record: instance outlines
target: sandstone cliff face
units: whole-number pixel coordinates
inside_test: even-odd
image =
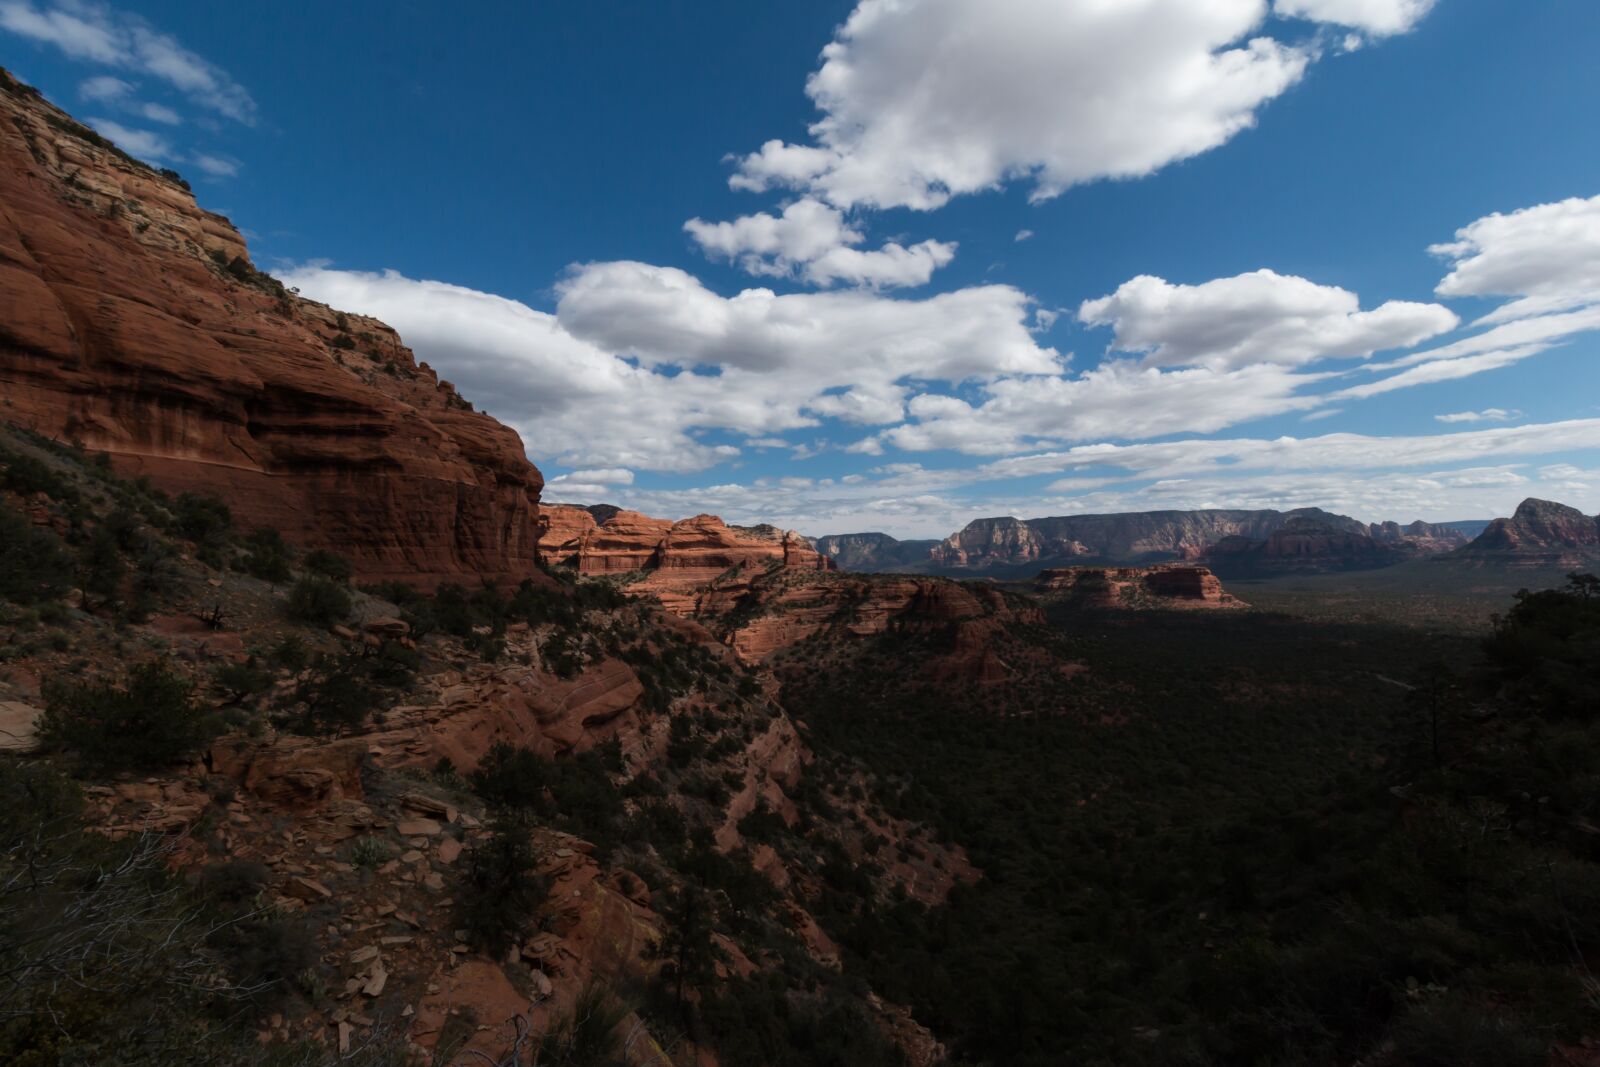
[[[1101,608],[1158,608],[1203,609],[1242,607],[1246,605],[1224,589],[1220,580],[1206,567],[1186,564],[1173,564],[1142,568],[1071,567],[1041,571],[1033,585],[1041,596],[1065,599],[1083,606]]]
[[[1274,511],[1206,510],[1198,511],[1168,511],[1053,517],[1025,520],[1010,518],[976,520],[931,551],[933,561],[941,566],[978,568],[1047,560],[1076,558],[1125,562],[1196,557],[1215,542],[1233,534],[1262,539],[1292,514]],[[1358,528],[1354,520],[1342,520]]]
[[[562,504],[546,504],[541,507],[538,546],[540,558],[548,564],[571,564],[580,550],[583,541],[598,525],[592,513],[584,507]]]
[[[874,572],[897,571],[929,562],[931,551],[941,543],[936,540],[900,540],[880,532],[862,533],[824,536],[815,539],[814,544],[819,553],[830,559],[841,570]]]
[[[800,534],[771,527],[742,528],[729,526],[716,516],[700,515],[675,522],[621,509],[599,525],[587,509],[561,505],[548,510],[540,541],[541,555],[550,564],[572,567],[584,575],[628,574],[638,576],[627,588],[630,593],[657,597],[669,610],[681,615],[692,615],[695,594],[729,571],[753,572],[778,567],[804,571],[830,570],[832,565]]]
[[[272,526],[302,545],[328,547],[351,558],[362,577],[397,577],[424,583],[459,574],[521,577],[533,571],[541,475],[525,458],[516,433],[470,408],[382,323],[302,300],[250,266],[244,242],[227,219],[199,208],[186,187],[119,153],[29,89],[0,74],[0,418],[110,454],[117,468],[172,492],[195,491],[221,496],[244,526]]]
[[[1171,511],[1056,517],[1022,520],[1011,518],[977,520],[933,549],[929,557],[936,566],[949,568],[998,569],[1054,560],[1075,560],[1125,563],[1202,558],[1238,562],[1242,554],[1276,560],[1324,557],[1327,569],[1388,565],[1416,555],[1445,551],[1466,542],[1458,530],[1417,522],[1403,528],[1394,522],[1369,525],[1312,507],[1284,512],[1273,510],[1223,510]]]
[[[1554,502],[1530,498],[1522,502],[1510,518],[1496,518],[1476,539],[1446,558],[1459,561],[1502,564],[1509,566],[1572,566],[1589,564],[1600,557],[1600,519],[1586,516],[1576,508]]]

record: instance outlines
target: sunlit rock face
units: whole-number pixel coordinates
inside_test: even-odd
[[[454,576],[520,577],[534,572],[540,478],[513,431],[478,412],[414,356],[385,324],[304,300],[253,268],[242,238],[227,219],[199,208],[185,185],[120,153],[10,76],[0,76],[0,394],[8,421],[109,454],[120,472],[145,476],[168,492],[194,491],[221,496],[244,526],[271,526],[301,545],[329,547],[351,558],[362,578],[402,577],[421,584]]]

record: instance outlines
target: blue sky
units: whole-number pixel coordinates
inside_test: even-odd
[[[520,431],[555,500],[612,501],[669,517],[703,511],[822,533],[866,529],[939,537],[977,516],[1212,506],[1324,506],[1369,520],[1492,516],[1535,494],[1600,512],[1600,63],[1600,6],[1589,0],[1096,0],[870,0],[789,4],[627,2],[470,4],[216,5],[0,0],[0,62],[136,153],[184,172],[204,205],[228,214],[248,236],[258,262],[314,298],[382,317],[464,394]]]

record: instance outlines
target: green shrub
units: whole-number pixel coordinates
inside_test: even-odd
[[[614,743],[553,762],[529,750],[501,743],[494,746],[471,775],[472,789],[493,807],[530,814],[594,843],[602,858],[622,842],[624,808],[621,797],[610,777],[620,757],[620,749]]]
[[[550,763],[530,750],[498,742],[481,761],[471,777],[474,792],[495,807],[540,810],[546,806],[544,798]]]
[[[173,504],[173,524],[175,529],[187,539],[198,544],[212,543],[223,537],[231,527],[232,521],[231,511],[225,503],[217,498],[185,491]]]
[[[27,605],[59,598],[70,588],[74,573],[74,564],[59,537],[50,532],[36,528],[22,515],[0,503],[0,596],[15,603]]]
[[[300,727],[307,732],[337,732],[342,728],[360,726],[381,703],[381,693],[369,684],[367,673],[360,657],[322,655],[312,664],[311,673],[296,689],[295,698],[305,705]]]
[[[311,661],[311,651],[300,637],[294,634],[287,634],[272,651],[271,656],[272,662],[283,668],[297,672],[308,666]]]
[[[272,683],[272,676],[257,665],[256,660],[252,657],[244,663],[228,663],[218,668],[213,674],[212,685],[226,704],[240,704],[267,691]]]
[[[302,561],[303,568],[310,573],[339,582],[347,583],[353,575],[353,567],[350,561],[344,557],[325,549],[316,549],[307,553]]]
[[[5,812],[5,818],[0,819],[0,856],[8,856],[27,842],[60,833],[74,824],[82,809],[82,797],[77,785],[46,764],[0,757],[0,811]]]
[[[65,499],[71,495],[68,490],[69,485],[61,475],[41,461],[31,456],[7,452],[0,455],[0,460],[5,461],[5,469],[0,478],[0,487],[25,496],[42,493],[57,499]]]
[[[545,899],[548,887],[536,872],[537,860],[530,842],[529,825],[524,819],[503,815],[494,821],[489,835],[472,849],[465,865],[463,883],[457,902],[461,925],[467,931],[469,941],[479,949],[498,956],[508,949]]]
[[[353,605],[350,593],[340,584],[325,578],[308,575],[300,579],[291,590],[286,603],[286,612],[291,619],[311,625],[326,627],[343,620],[348,617]]]
[[[103,525],[98,527],[80,551],[81,575],[81,586],[84,594],[93,594],[105,602],[113,602],[118,598],[122,581],[127,569],[115,534]]]
[[[50,681],[43,687],[46,706],[39,725],[41,739],[48,747],[70,750],[91,773],[159,769],[192,754],[214,734],[212,723],[192,699],[192,684],[161,661],[150,661],[132,669],[124,686],[102,681]]]
[[[555,1017],[539,1040],[533,1062],[548,1067],[624,1067],[629,1061],[624,1057],[622,1023],[629,1013],[629,1008],[596,983],[583,987],[570,1009]]]
[[[375,648],[365,649],[362,656],[364,670],[367,677],[373,684],[389,688],[403,688],[409,685],[422,665],[423,659],[421,652],[393,640],[384,640]]]
[[[353,843],[350,850],[349,862],[359,870],[373,870],[385,863],[392,857],[391,848],[379,838],[369,836],[360,838]]]
[[[276,529],[260,528],[249,535],[245,542],[248,552],[244,564],[245,570],[252,576],[275,585],[289,581],[292,577],[293,549]]]

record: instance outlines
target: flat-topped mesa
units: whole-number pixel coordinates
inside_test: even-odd
[[[379,322],[304,300],[252,266],[242,237],[225,217],[200,209],[182,180],[134,160],[0,70],[0,418],[108,455],[123,474],[145,475],[168,492],[194,491],[221,497],[243,527],[275,527],[292,541],[346,554],[363,578],[395,577],[425,584],[448,577],[489,576],[514,579],[534,573],[540,478],[513,431],[473,409]]]
[[[1303,550],[1315,547],[1305,536],[1314,529],[1332,545],[1340,536],[1357,539],[1346,544],[1346,551],[1362,540],[1398,549],[1382,559],[1391,564],[1416,555],[1444,551],[1466,542],[1458,530],[1418,522],[1404,528],[1395,523],[1368,524],[1313,507],[1288,511],[1205,509],[1048,517],[1032,519],[1001,518],[976,520],[932,549],[929,559],[935,567],[1013,570],[1054,561],[1135,565],[1170,560],[1193,560],[1211,555],[1219,544],[1225,554],[1245,546],[1267,543],[1280,529],[1289,531],[1271,551],[1274,556],[1309,555],[1290,546],[1297,540]]]
[[[1034,581],[1035,591],[1046,597],[1066,599],[1087,607],[1140,609],[1151,608],[1201,609],[1234,608],[1247,606],[1223,588],[1221,581],[1206,567],[1188,564],[1168,564],[1134,568],[1074,567],[1049,569],[1041,572]]]
[[[1477,538],[1444,559],[1458,561],[1502,564],[1508,566],[1566,566],[1589,565],[1600,559],[1600,518],[1586,516],[1576,508],[1554,502],[1530,498],[1522,502],[1511,517],[1494,519]]]
[[[1086,562],[1140,563],[1174,559],[1193,559],[1222,538],[1235,535],[1262,539],[1294,515],[1310,515],[1364,531],[1358,522],[1311,508],[1292,512],[1211,509],[1207,510],[1138,512],[1050,517],[1031,519],[1001,518],[976,520],[932,550],[931,559],[935,564],[948,567],[1001,567],[1045,561],[1082,559]]]

